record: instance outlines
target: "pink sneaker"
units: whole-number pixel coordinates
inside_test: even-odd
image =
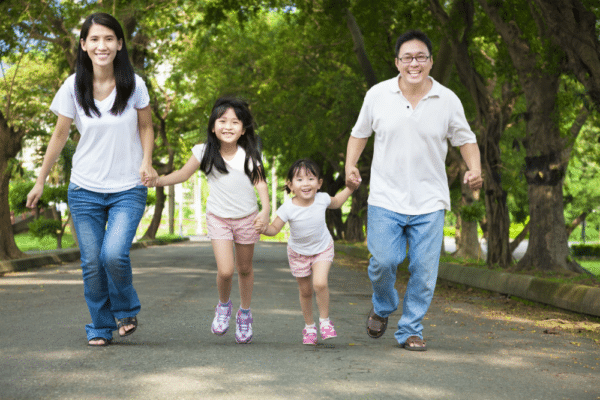
[[[242,344],[251,343],[253,336],[253,331],[252,326],[253,318],[251,312],[246,313],[242,313],[241,309],[237,311],[236,322],[236,332],[235,336],[237,343]]]
[[[316,345],[317,343],[317,330],[315,326],[311,326],[313,327],[308,327],[304,328],[302,332],[303,336],[303,344],[308,345]]]
[[[228,331],[229,325],[232,309],[231,299],[228,303],[224,304],[219,303],[215,308],[215,316],[211,328],[212,333],[219,336],[223,335]]]
[[[320,323],[320,327],[321,339],[324,340],[337,337],[337,334],[334,327],[333,323],[328,319]]]

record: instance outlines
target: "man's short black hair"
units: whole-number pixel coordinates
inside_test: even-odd
[[[427,47],[429,52],[429,56],[433,55],[432,54],[432,43],[426,34],[419,30],[409,30],[398,37],[395,48],[395,56],[398,57],[400,48],[404,43],[414,39],[416,39],[424,43]]]

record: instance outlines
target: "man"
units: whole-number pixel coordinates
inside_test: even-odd
[[[370,136],[375,132],[374,154],[371,168],[370,191],[368,202],[367,240],[371,257],[368,272],[373,288],[372,309],[367,320],[367,334],[373,338],[380,338],[387,328],[388,316],[398,308],[399,298],[395,287],[397,266],[404,260],[408,243],[409,270],[410,274],[403,303],[403,311],[395,337],[402,348],[414,351],[425,351],[422,320],[430,305],[436,283],[442,241],[445,210],[450,210],[449,191],[445,169],[448,139],[453,146],[460,147],[460,152],[468,167],[464,180],[473,191],[482,187],[480,155],[475,136],[467,123],[461,102],[455,94],[429,76],[433,64],[431,40],[421,31],[409,31],[397,38],[395,64],[399,72],[398,76],[373,86],[367,93],[357,121],[348,143],[345,171],[348,182],[361,180],[356,165]]]

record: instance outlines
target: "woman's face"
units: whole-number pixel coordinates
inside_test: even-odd
[[[122,47],[122,40],[118,39],[114,31],[111,29],[105,26],[97,24],[92,24],[85,39],[81,39],[81,44],[83,51],[87,52],[87,53],[95,67],[101,67],[112,66],[117,53]]]

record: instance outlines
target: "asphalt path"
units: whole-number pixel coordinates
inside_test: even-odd
[[[549,335],[521,321],[493,319],[471,304],[450,302],[436,296],[424,323],[429,350],[423,353],[407,351],[396,346],[392,331],[401,313],[395,312],[390,319],[391,325],[384,337],[374,340],[365,335],[365,320],[370,307],[370,284],[364,271],[333,266],[330,274],[331,316],[339,336],[315,346],[301,345],[303,321],[299,305],[297,285],[287,266],[285,244],[259,243],[254,251],[255,285],[252,306],[254,318],[254,341],[246,345],[236,344],[232,330],[219,338],[209,331],[217,298],[215,281],[216,266],[209,242],[193,242],[135,250],[131,254],[134,270],[134,282],[142,303],[137,332],[128,338],[115,337],[112,345],[102,348],[89,348],[85,339],[84,326],[90,319],[83,297],[81,273],[78,262],[0,277],[0,399],[412,399],[600,399],[600,354],[594,341],[567,334]],[[240,306],[236,279],[232,296],[234,307]]]

